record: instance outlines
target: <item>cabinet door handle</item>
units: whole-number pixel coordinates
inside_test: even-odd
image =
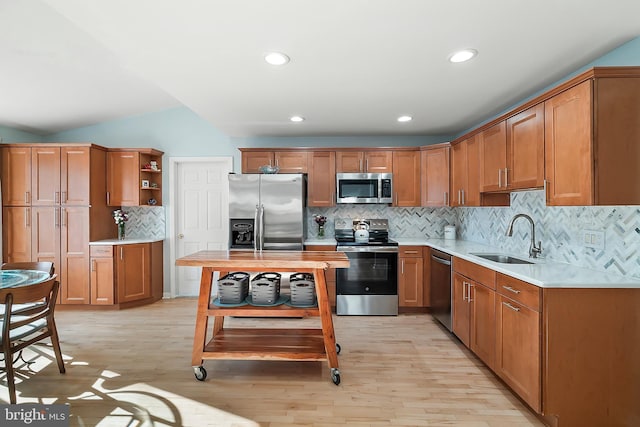
[[[465,281],[463,281],[463,301],[468,301],[469,299],[468,291],[469,289],[469,283]]]
[[[67,223],[67,219],[68,211],[67,213],[66,209],[62,208],[61,211],[61,223],[62,227],[65,227]]]
[[[395,196],[395,205],[399,204],[398,203],[398,194],[396,191]]]
[[[94,271],[96,271],[96,261],[94,260],[92,260],[91,270]]]
[[[54,202],[55,204],[59,204],[60,202],[59,198],[60,194],[60,193],[56,191],[55,193],[54,191]]]
[[[405,264],[404,258],[401,263],[401,274],[404,274],[404,262]]]
[[[463,189],[461,190],[462,196],[462,205],[465,205],[465,190]]]
[[[63,203],[63,204],[67,202],[67,193],[68,192],[64,191],[60,194],[62,195],[61,199],[61,203]]]
[[[26,191],[25,194],[25,202],[26,204],[30,204],[31,202],[31,193],[28,191]]]
[[[462,204],[461,199],[461,190],[458,190],[458,204],[460,205]]]
[[[25,211],[25,228],[31,227],[30,226],[30,208],[26,208]]]
[[[110,194],[108,191],[106,194],[106,202],[108,206],[110,203]]]
[[[469,286],[468,295],[468,301],[469,303],[473,301],[472,297],[471,299],[471,294],[473,286],[470,282],[468,285]]]
[[[548,192],[548,182],[545,178],[543,181],[544,194],[545,196],[545,201],[547,202],[549,201]]]
[[[503,306],[504,305],[510,309],[516,312],[519,312],[520,310],[520,308],[514,306],[507,302],[503,302]]]
[[[504,172],[505,170],[505,188],[508,187],[508,168],[505,167]]]
[[[503,285],[502,287],[507,290],[513,293],[517,294],[521,293],[521,291],[509,286]]]
[[[501,188],[502,186],[502,169],[498,169],[498,187]]]
[[[369,171],[368,166],[368,159],[365,159],[365,168],[364,172],[368,172]]]
[[[120,260],[123,260],[123,248],[121,245],[120,250]]]
[[[448,204],[448,192],[445,191],[443,194],[444,205],[447,206]]]
[[[416,254],[419,252],[415,250],[407,250],[403,252],[406,254]]]
[[[278,167],[279,167],[279,159],[276,158],[275,161],[275,166]]]

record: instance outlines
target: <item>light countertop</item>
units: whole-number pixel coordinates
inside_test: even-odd
[[[90,242],[89,245],[112,245],[110,246],[117,245],[135,244],[144,243],[152,243],[165,240],[160,238],[127,238],[123,240],[115,239],[108,239]]]
[[[401,245],[429,246],[455,256],[536,285],[541,287],[554,288],[640,288],[640,278],[627,277],[615,273],[611,273],[574,266],[570,264],[544,259],[534,259],[518,254],[507,253],[500,248],[477,243],[460,240],[428,239],[416,239],[394,238]],[[535,264],[507,264],[490,261],[473,255],[475,253],[489,253],[509,255],[532,262]]]

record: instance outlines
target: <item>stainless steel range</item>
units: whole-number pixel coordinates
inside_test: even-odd
[[[397,279],[398,257],[398,243],[389,239],[388,219],[357,219],[335,218],[335,235],[337,242],[337,250],[345,252],[350,261],[350,267],[346,269],[337,269],[336,282],[336,311],[338,315],[398,315],[398,296]]]

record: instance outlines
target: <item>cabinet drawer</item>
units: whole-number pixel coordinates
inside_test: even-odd
[[[497,291],[504,296],[520,303],[536,311],[540,312],[541,302],[541,289],[534,285],[506,275],[499,273],[497,275]]]
[[[472,262],[470,262],[460,258],[454,257],[453,260],[453,270],[469,278],[474,280],[491,289],[496,289],[496,272],[490,269],[481,266]]]
[[[421,246],[399,246],[399,257],[417,257],[421,258],[422,257],[422,253],[423,247]]]
[[[109,245],[94,245],[90,246],[90,257],[113,257],[113,246]]]

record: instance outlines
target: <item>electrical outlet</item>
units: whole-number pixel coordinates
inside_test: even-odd
[[[603,231],[587,230],[583,230],[582,235],[582,246],[595,249],[604,249],[605,245],[605,234]]]

